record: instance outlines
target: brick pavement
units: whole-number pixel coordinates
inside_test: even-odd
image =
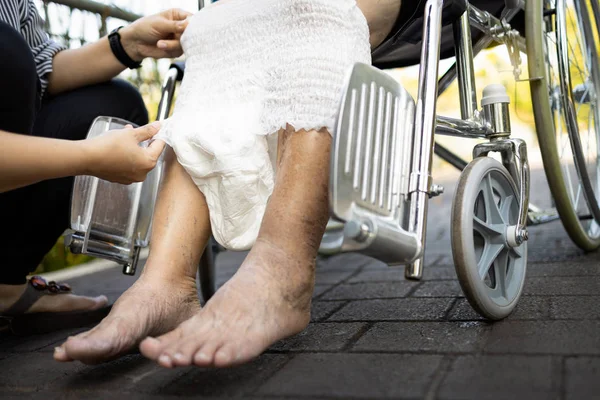
[[[300,335],[276,344],[257,360],[247,365],[225,370],[187,369],[163,370],[136,353],[101,366],[56,363],[51,360],[52,347],[77,330],[24,339],[0,335],[0,397],[4,399],[37,398],[106,398],[151,399],[192,397],[196,398],[303,399],[380,399],[585,399],[600,398],[600,272],[597,254],[583,254],[569,241],[559,222],[531,228],[528,273],[525,292],[516,310],[507,320],[491,324],[481,319],[470,307],[462,295],[452,265],[448,229],[452,188],[450,184],[449,193],[432,201],[425,274],[421,282],[405,281],[402,268],[391,268],[361,255],[349,254],[319,260],[311,325]],[[95,274],[94,279],[80,278],[71,281],[78,288],[86,287],[88,294],[105,293],[113,300],[134,281],[115,269]],[[231,276],[243,259],[243,254],[225,253],[218,257],[218,276],[221,283]],[[546,199],[543,191],[534,190],[534,202]],[[543,179],[534,179],[537,184],[543,186]],[[452,182],[457,174],[445,177]]]

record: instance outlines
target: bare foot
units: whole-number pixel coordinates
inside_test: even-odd
[[[158,338],[146,338],[139,347],[143,355],[158,362],[162,367],[186,366],[191,365],[225,367],[246,362],[258,356],[272,344],[279,340],[301,332],[308,325],[310,318],[310,306],[314,283],[314,259],[304,260],[294,259],[277,247],[259,239],[237,273],[214,296],[205,307],[174,330]]]
[[[26,313],[58,312],[77,311],[89,311],[98,309],[106,305],[108,301],[105,296],[90,297],[80,296],[72,294],[60,294],[58,295],[49,295],[40,297],[29,309]],[[6,285],[2,284],[0,287],[0,314],[10,308],[21,296],[29,284],[17,285]]]
[[[193,315],[200,310],[194,279],[174,281],[162,278],[146,277],[142,275],[136,283],[122,295],[114,305],[109,315],[97,326],[91,330],[70,338],[63,344],[55,349],[54,358],[58,361],[69,361],[78,360],[87,364],[95,364],[116,358],[135,348],[140,341],[147,336],[161,334],[170,330]]]

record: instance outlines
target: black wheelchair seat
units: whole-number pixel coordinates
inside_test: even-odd
[[[421,56],[422,35],[424,22],[424,15],[426,0],[404,0],[402,4],[399,18],[387,39],[372,52],[373,65],[382,69],[405,67],[419,64]],[[441,49],[441,59],[454,57],[454,45],[452,24],[460,18],[467,8],[467,0],[445,0],[442,18]],[[498,18],[505,6],[505,0],[472,0],[468,2],[482,11],[487,11]],[[514,27],[524,33],[521,27],[525,23],[521,12],[511,23]],[[473,27],[472,36],[474,42],[484,35]]]

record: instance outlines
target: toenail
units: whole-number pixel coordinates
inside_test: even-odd
[[[180,361],[184,361],[184,357],[183,354],[179,353],[176,353],[174,356],[174,358]]]
[[[164,354],[160,356],[158,360],[159,362],[164,364],[169,365],[171,364],[171,360],[170,357]]]
[[[65,352],[63,348],[61,347],[55,347],[54,349],[55,353],[63,353]]]
[[[196,359],[199,359],[201,361],[209,361],[210,359],[208,355],[204,353],[199,353],[196,355]]]

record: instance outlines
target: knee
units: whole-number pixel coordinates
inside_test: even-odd
[[[18,32],[9,25],[0,21],[0,47],[2,50],[2,57],[0,57],[0,70],[2,73],[1,78],[2,84],[7,84],[11,83],[22,87],[23,84],[34,86],[37,78],[35,62],[29,46],[19,32]]]
[[[21,35],[8,24],[0,22],[0,48],[2,52],[0,59],[0,91],[1,95],[0,100],[0,129],[21,133],[30,133],[37,106],[38,90],[38,78],[35,63],[29,47]]]
[[[118,104],[119,109],[115,111],[114,116],[122,118],[132,122],[138,125],[144,125],[148,123],[148,113],[142,97],[138,90],[131,84],[125,80],[115,79],[108,83],[109,87],[109,101]]]

